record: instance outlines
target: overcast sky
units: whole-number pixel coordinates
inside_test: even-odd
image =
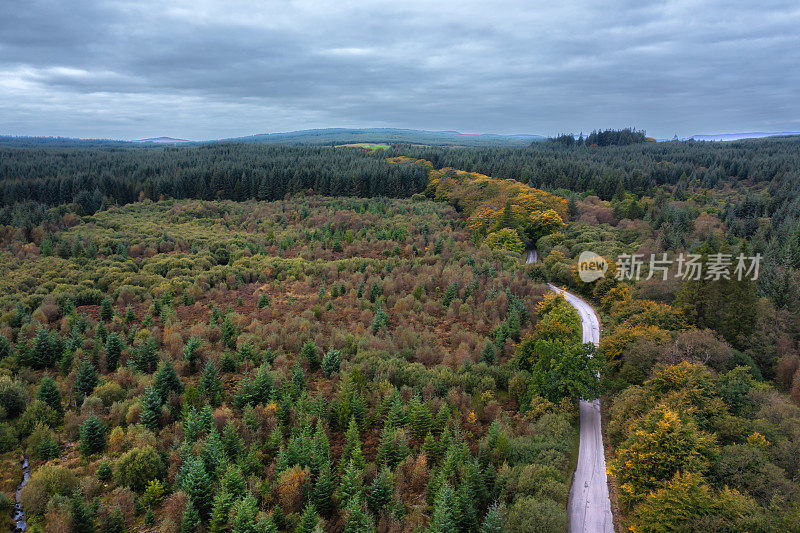
[[[397,127],[470,132],[553,134],[634,125],[657,137],[727,132],[800,131],[800,4],[796,1],[698,1],[597,0],[570,2],[432,0],[299,2],[175,0],[162,1],[4,0],[0,3],[0,134],[131,139],[164,135],[198,140],[321,127]]]

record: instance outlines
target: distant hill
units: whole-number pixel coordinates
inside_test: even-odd
[[[184,143],[193,142],[188,140],[169,137],[157,137],[153,138],[149,138],[130,141],[137,143],[165,143],[169,144],[176,143]]]
[[[694,135],[690,138],[697,141],[731,141],[745,139],[770,137],[775,136],[789,136],[800,135],[800,132],[774,132],[770,133],[760,132],[752,132],[750,133],[734,133],[720,134],[698,135]]]
[[[524,146],[538,140],[545,140],[543,136],[530,134],[512,135],[488,134],[464,134],[452,131],[433,131],[387,128],[348,129],[344,128],[326,128],[267,134],[260,134],[236,138],[223,139],[219,141],[258,143],[267,143],[305,145],[332,145],[363,143],[401,143],[444,146]]]

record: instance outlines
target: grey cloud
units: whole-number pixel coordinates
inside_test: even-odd
[[[800,129],[800,37],[800,10],[793,2],[720,2],[572,1],[556,5],[507,0],[492,2],[345,2],[326,5],[311,2],[183,1],[168,2],[37,2],[4,2],[0,8],[0,133],[133,138],[163,134],[197,139],[326,126],[388,126],[485,132],[550,134],[636,124],[655,136],[688,135],[700,132]]]

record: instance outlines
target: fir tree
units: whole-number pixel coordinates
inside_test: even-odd
[[[363,491],[361,476],[361,470],[351,460],[345,468],[342,478],[339,491],[340,496],[339,500],[341,505],[345,505],[349,501],[353,499],[359,499]]]
[[[394,488],[394,484],[393,477],[390,470],[384,467],[368,488],[366,492],[366,500],[369,508],[376,516],[391,501]]]
[[[258,531],[256,519],[258,512],[257,502],[253,496],[248,492],[245,497],[239,500],[235,505],[233,511],[232,529],[232,533],[262,533]]]
[[[184,348],[184,359],[189,365],[189,369],[192,374],[196,371],[196,366],[200,355],[199,350],[201,343],[200,339],[191,336],[188,340]]]
[[[457,521],[456,502],[453,492],[449,484],[445,482],[439,491],[434,503],[429,532],[432,533],[458,533]]]
[[[81,364],[75,379],[74,386],[77,398],[76,401],[79,405],[83,398],[91,394],[98,382],[98,375],[93,365],[88,360],[84,359]]]
[[[368,515],[364,511],[363,503],[360,497],[355,497],[347,501],[346,515],[344,529],[344,533],[373,533],[374,529]]]
[[[352,461],[356,468],[363,469],[366,465],[362,452],[361,443],[355,417],[352,417],[350,421],[346,435],[346,440],[341,459],[341,464],[345,465]]]
[[[504,508],[496,503],[493,503],[490,507],[484,518],[480,531],[480,533],[508,533],[508,531],[505,527],[504,522],[504,514],[505,516]]]
[[[202,460],[195,458],[189,458],[181,484],[183,489],[189,497],[200,518],[207,519],[211,511],[213,487],[210,479],[206,471]]]
[[[84,455],[90,455],[104,451],[106,444],[105,427],[96,416],[92,415],[80,426],[81,449]]]
[[[174,392],[179,394],[183,391],[183,387],[174,367],[171,363],[164,361],[159,367],[153,387],[160,399],[162,404],[167,401],[170,393]]]
[[[95,533],[95,527],[91,512],[78,491],[71,497],[70,508],[72,519],[72,531],[76,533]]]
[[[433,419],[430,411],[425,403],[420,400],[418,396],[416,396],[411,400],[410,412],[410,421],[412,430],[412,434],[415,440],[422,441],[428,433],[432,425]]]
[[[205,367],[201,381],[201,389],[206,399],[211,405],[216,406],[220,404],[222,400],[222,384],[218,374],[217,367],[213,360],[209,360]]]
[[[313,341],[307,341],[303,346],[301,350],[301,357],[307,359],[309,366],[309,371],[312,372],[319,368],[319,359],[317,351],[317,344]]]
[[[124,533],[126,530],[124,518],[121,507],[119,505],[115,505],[111,512],[104,519],[100,529],[101,533]]]
[[[313,505],[307,504],[303,512],[299,523],[294,533],[314,533],[319,522],[320,518]]]
[[[101,320],[107,322],[111,320],[113,316],[113,309],[111,300],[108,298],[104,298],[101,302],[100,311],[100,316]]]
[[[63,414],[63,408],[60,393],[54,380],[48,376],[42,378],[37,394],[37,398],[45,403],[60,415]]]
[[[198,531],[200,526],[200,517],[194,505],[191,500],[189,500],[182,517],[180,532],[183,533],[194,533]]]
[[[161,406],[162,404],[160,396],[154,387],[148,387],[145,392],[142,401],[142,409],[141,420],[144,426],[153,431],[157,431],[160,426],[161,412]]]
[[[332,497],[334,489],[334,482],[331,472],[330,463],[325,463],[321,469],[313,490],[312,499],[314,506],[321,515],[328,518],[332,512],[334,507]]]
[[[106,361],[106,367],[109,372],[113,372],[117,368],[123,347],[123,342],[117,334],[116,332],[112,332],[108,335],[105,347]]]

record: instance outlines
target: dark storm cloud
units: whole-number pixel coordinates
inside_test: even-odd
[[[634,124],[657,136],[711,132],[800,129],[800,37],[800,9],[795,2],[698,2],[587,1],[537,5],[526,1],[464,2],[267,2],[67,2],[64,1],[2,2],[0,13],[0,133],[132,138],[164,134],[196,139],[325,126],[388,126],[512,133],[521,132],[548,134]]]

